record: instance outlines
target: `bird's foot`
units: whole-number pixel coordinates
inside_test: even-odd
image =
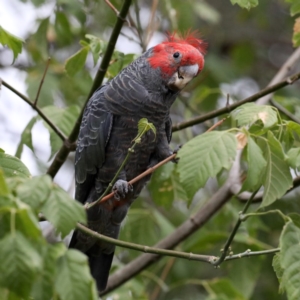
[[[114,197],[116,200],[120,200],[121,198],[125,198],[127,193],[133,191],[133,187],[131,184],[124,180],[118,179],[120,180],[117,180],[113,187]]]
[[[174,149],[173,154],[177,154],[180,149],[181,149],[182,145],[179,145]],[[179,157],[175,157],[172,161],[174,163],[178,163],[178,162],[180,158]]]

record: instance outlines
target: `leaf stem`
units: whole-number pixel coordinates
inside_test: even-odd
[[[273,248],[275,249],[271,249],[259,251],[250,251],[249,249],[242,253],[233,255],[225,256],[227,257],[223,260],[226,261],[243,258],[244,257],[256,256],[269,254],[273,254],[279,252],[280,252],[280,248]]]
[[[240,216],[237,221],[229,237],[226,242],[223,250],[221,255],[218,260],[213,263],[215,266],[219,266],[225,259],[227,255],[229,248],[235,236],[235,235],[244,219],[240,217],[243,216],[245,214],[249,207],[258,190],[254,191],[251,196],[246,203],[241,213],[240,212]]]
[[[47,61],[45,69],[40,83],[39,86],[35,100],[33,104],[35,108],[37,105],[38,100],[40,93],[41,89],[44,82],[45,77],[48,70],[49,65],[51,58],[49,57]]]

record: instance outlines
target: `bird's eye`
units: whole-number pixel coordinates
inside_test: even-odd
[[[180,55],[180,53],[179,52],[175,52],[173,55],[174,58],[178,58]]]

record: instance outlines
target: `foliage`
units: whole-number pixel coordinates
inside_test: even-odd
[[[225,261],[220,271],[202,263],[165,257],[110,294],[111,298],[130,299],[281,299],[297,299],[299,292],[299,261],[300,211],[296,192],[285,195],[295,184],[300,166],[300,126],[297,120],[290,121],[275,106],[247,103],[230,112],[217,130],[203,133],[215,120],[209,119],[204,123],[173,134],[174,144],[184,144],[178,152],[178,164],[167,164],[155,171],[147,188],[131,209],[120,238],[137,244],[152,245],[173,232],[186,220],[193,222],[193,215],[206,206],[224,183],[231,179],[231,170],[237,154],[241,154],[239,163],[242,182],[235,181],[242,195],[261,190],[262,202],[250,206],[252,217],[243,222],[233,241],[230,256],[247,250],[260,251],[274,249],[279,243],[280,251],[273,258],[273,271],[269,257],[264,255]],[[294,32],[290,39],[296,47],[300,45],[300,19],[291,20],[300,13],[299,0],[287,0],[285,4],[272,1],[244,0],[218,1],[159,1],[158,6],[148,1],[136,0],[131,5],[130,16],[126,20],[122,37],[134,40],[140,50],[146,50],[154,33],[177,30],[183,32],[191,28],[199,28],[210,45],[204,75],[197,78],[180,97],[172,109],[173,120],[180,120],[213,110],[246,97],[245,91],[250,83],[239,88],[236,80],[245,76],[252,78],[261,86],[265,86],[282,60],[281,56],[294,21]],[[67,141],[57,135],[42,116],[33,117],[25,126],[16,145],[15,157],[0,149],[0,299],[98,299],[95,283],[90,274],[86,256],[76,250],[69,250],[61,241],[51,245],[43,236],[39,221],[45,217],[52,225],[57,235],[64,239],[75,227],[77,222],[86,223],[85,209],[47,175],[33,176],[22,161],[25,148],[38,157],[40,147],[34,142],[36,125],[42,118],[45,128],[49,131],[50,157],[41,163],[45,168]],[[111,28],[117,18],[114,11],[102,1],[62,1],[58,0],[49,15],[36,20],[36,27],[23,41],[0,26],[0,44],[12,50],[14,68],[20,67],[18,55],[24,50],[29,60],[21,67],[26,73],[27,93],[30,99],[35,99],[43,77],[46,58],[52,56],[37,105],[66,138],[73,133],[92,86],[93,68],[99,65],[107,49]],[[204,226],[182,242],[176,249],[188,253],[205,253],[209,255],[218,255],[234,225],[244,204],[238,201],[230,201],[224,208],[218,207]],[[112,79],[137,56],[126,49],[113,51],[104,80]],[[297,90],[292,88],[277,91],[275,99],[296,118],[300,116],[299,96]],[[140,255],[136,251],[117,248],[118,259],[114,261],[113,272]],[[155,139],[156,129],[147,119],[140,119],[135,142],[140,142],[144,133],[150,130]],[[148,27],[144,25],[145,12],[158,11]],[[39,8],[46,4],[45,0],[27,1]],[[119,10],[125,1],[116,0],[111,3]],[[274,288],[274,270],[279,282],[279,293]],[[289,10],[290,14],[273,15],[273,10],[277,13]],[[268,214],[275,211],[284,219],[284,225],[281,218]],[[226,104],[222,94],[230,94]],[[284,45],[276,52],[277,44]],[[66,178],[73,175],[69,170]]]

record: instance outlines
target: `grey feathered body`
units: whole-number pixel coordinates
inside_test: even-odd
[[[84,113],[78,139],[75,160],[76,193],[75,198],[82,203],[92,202],[98,199],[104,191],[118,170],[134,140],[137,134],[138,122],[141,118],[147,118],[149,122],[153,123],[157,130],[156,138],[151,130],[144,135],[141,142],[135,149],[125,167],[121,172],[118,179],[129,181],[153,165],[167,157],[172,153],[168,145],[171,138],[171,123],[169,115],[169,110],[176,97],[177,93],[168,89],[159,69],[151,69],[147,59],[152,53],[151,49],[123,70],[112,80],[98,89],[91,98]],[[114,238],[118,237],[121,223],[125,217],[128,209],[143,187],[150,176],[134,184],[132,192],[127,193],[125,198],[119,200],[111,199],[88,210],[88,227],[100,233]],[[75,232],[70,243],[70,247],[81,250],[89,256],[91,270],[100,290],[105,288],[115,246],[105,242],[100,242],[80,232]]]

